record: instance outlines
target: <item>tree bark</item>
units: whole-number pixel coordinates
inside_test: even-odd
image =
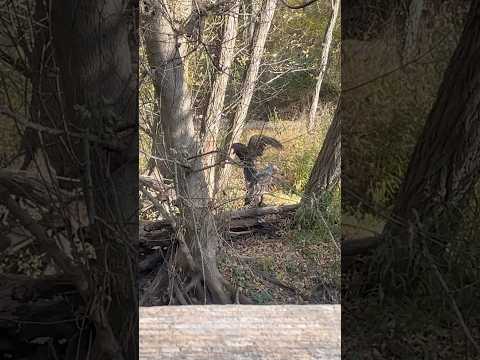
[[[340,0],[335,0],[333,6],[329,24],[324,36],[320,67],[319,75],[318,76],[315,91],[313,96],[309,114],[307,127],[309,131],[313,130],[315,126],[315,122],[319,99],[320,92],[324,77],[326,72],[334,30],[340,6]]]
[[[221,149],[217,161],[221,165],[216,168],[215,176],[214,193],[216,193],[223,188],[222,182],[227,178],[230,172],[230,166],[224,163],[227,154],[231,154],[231,145],[239,140],[244,129],[247,115],[251,100],[253,96],[264,49],[266,41],[273,18],[276,8],[278,0],[264,0],[255,29],[249,67],[246,72],[239,100],[232,123],[229,126],[225,138],[224,145]]]
[[[480,54],[478,50],[480,46],[480,2],[473,2],[471,6],[461,38],[447,68],[434,105],[430,113],[423,131],[416,145],[403,182],[398,195],[391,218],[396,220],[387,223],[384,230],[386,245],[393,248],[395,272],[399,274],[407,274],[409,279],[414,279],[421,275],[409,265],[412,256],[419,256],[426,246],[433,255],[443,255],[449,241],[453,241],[462,219],[462,212],[467,196],[479,179],[480,169],[480,69],[478,65],[480,61]],[[414,246],[416,251],[412,251],[411,246]]]
[[[228,82],[231,75],[231,66],[234,58],[236,38],[238,31],[238,17],[240,6],[240,0],[235,0],[234,4],[225,16],[223,35],[218,66],[220,70],[217,73],[213,85],[205,117],[205,137],[204,152],[208,153],[217,149],[219,132],[221,125],[224,103]],[[214,189],[215,164],[217,160],[216,153],[206,156],[205,167],[213,166],[207,170],[207,183],[209,187],[209,194],[212,198]]]
[[[341,171],[341,118],[338,109],[329,128],[321,150],[318,156],[305,189],[304,195],[302,199],[302,205],[306,205],[314,201],[319,197],[322,192],[327,191],[339,180]],[[342,106],[340,100],[338,106]]]
[[[201,274],[207,293],[200,301],[226,304],[232,301],[229,292],[225,290],[225,281],[217,268],[216,255],[219,239],[210,205],[208,187],[201,157],[197,156],[202,150],[202,144],[194,129],[191,93],[185,78],[185,65],[184,60],[188,50],[183,38],[174,30],[175,16],[168,8],[166,1],[160,1],[157,5],[155,16],[149,20],[150,31],[146,35],[146,45],[150,67],[155,70],[154,84],[157,96],[161,102],[161,125],[164,132],[164,138],[158,142],[164,144],[162,149],[163,159],[168,159],[162,168],[166,177],[174,180],[178,207],[180,211],[179,219],[171,219],[172,226],[179,236],[181,245],[176,257],[178,265],[183,269],[189,282]],[[172,276],[171,281],[172,287],[176,289],[176,302],[186,303],[181,293],[179,281]],[[191,10],[188,5],[178,4],[176,10],[187,18]],[[199,291],[203,291],[203,284],[199,282],[194,288]]]
[[[91,162],[89,172],[82,163],[77,163],[75,177],[85,177],[85,172],[91,173],[94,188],[99,190],[96,194],[96,205],[99,216],[111,217],[112,207],[114,212],[114,222],[121,220],[121,224],[136,223],[138,190],[133,184],[138,184],[138,156],[135,152],[138,142],[137,79],[129,45],[129,25],[124,18],[130,16],[125,9],[125,0],[109,0],[101,4],[89,4],[67,5],[59,1],[52,14],[52,27],[57,63],[61,72],[61,84],[63,92],[64,118],[70,120],[73,126],[88,134],[94,134],[105,139],[105,142],[117,140],[121,144],[117,151],[111,151],[100,144],[85,143],[83,139],[74,140],[78,144],[77,157],[82,162]],[[130,227],[130,236],[136,233],[135,224]],[[65,17],[62,11],[71,15]]]
[[[261,9],[261,0],[251,0],[249,1],[250,5],[250,11],[249,18],[248,31],[246,31],[247,36],[246,39],[246,43],[253,46],[253,42],[256,24],[257,24],[257,18],[259,13]]]

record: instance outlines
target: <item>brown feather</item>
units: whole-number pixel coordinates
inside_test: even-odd
[[[277,140],[271,137],[263,135],[254,135],[250,137],[247,148],[249,153],[252,158],[255,158],[263,155],[267,147],[271,146],[277,149],[282,149],[283,145]]]

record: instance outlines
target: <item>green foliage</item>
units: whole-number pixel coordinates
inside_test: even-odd
[[[306,149],[306,151],[298,153],[295,156],[296,159],[290,164],[292,165],[290,169],[297,176],[293,185],[295,190],[302,193],[309,179],[311,171],[318,155],[318,151],[314,151],[317,149]]]
[[[248,277],[244,269],[237,267],[236,267],[232,269],[232,280],[233,284],[241,288],[245,288],[248,280]]]
[[[311,97],[316,84],[323,46],[321,41],[328,26],[331,11],[330,2],[321,2],[314,6],[310,6],[301,11],[293,11],[284,7],[278,8],[274,19],[271,34],[266,45],[265,58],[265,63],[270,65],[273,71],[264,73],[261,80],[270,83],[268,88],[260,87],[257,91],[258,100],[271,96],[271,91],[277,91],[275,98],[268,103],[272,106],[287,106],[292,103],[303,102]],[[340,19],[337,19],[330,55],[330,59],[326,76],[322,85],[322,96],[332,97],[339,93],[340,87]],[[286,74],[277,78],[277,74],[282,72]]]
[[[331,240],[338,241],[341,231],[341,195],[340,188],[338,185],[335,189],[321,194],[305,205],[297,211],[296,222],[301,230],[300,234],[300,238],[304,240],[309,239],[314,241],[317,239],[326,239],[330,238]],[[311,236],[305,236],[305,231],[308,234],[314,234]]]
[[[271,256],[267,256],[263,257],[261,262],[260,265],[262,271],[269,272],[273,271],[274,265],[274,258]]]
[[[263,291],[253,294],[253,299],[255,303],[260,304],[265,304],[271,302],[273,299],[272,294],[267,290],[263,290]]]
[[[20,274],[33,277],[37,277],[43,274],[48,264],[47,258],[45,253],[40,254],[33,251],[29,248],[20,250],[16,253],[11,255],[7,255],[3,256],[0,262],[0,273],[7,273]]]

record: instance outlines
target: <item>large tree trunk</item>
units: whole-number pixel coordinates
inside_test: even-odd
[[[466,198],[478,180],[480,172],[480,66],[480,54],[478,50],[480,46],[480,2],[473,2],[460,40],[447,68],[434,105],[415,148],[404,180],[398,195],[390,222],[386,226],[384,232],[387,246],[392,247],[393,260],[394,268],[392,272],[401,276],[406,274],[412,281],[422,274],[412,266],[412,256],[419,256],[427,250],[438,260],[447,248],[447,241],[454,241],[461,221]]]
[[[137,340],[128,329],[135,329],[137,300],[135,289],[136,258],[131,246],[132,242],[138,235],[138,187],[138,135],[137,82],[137,68],[131,61],[137,56],[130,53],[135,11],[133,3],[126,0],[109,0],[101,2],[73,2],[55,1],[52,7],[52,33],[55,46],[57,63],[60,69],[64,115],[79,131],[99,136],[106,142],[119,144],[115,150],[101,144],[94,144],[82,139],[76,155],[81,162],[78,166],[79,176],[82,180],[90,220],[90,228],[95,237],[94,244],[99,248],[98,256],[109,260],[97,264],[98,269],[111,285],[111,293],[102,294],[94,282],[89,290],[89,302],[99,302],[104,305],[92,309],[92,319],[96,327],[96,357],[118,359],[136,354]],[[96,221],[97,217],[105,222],[106,226]],[[113,278],[110,272],[116,273]]]
[[[60,1],[53,11],[52,25],[57,63],[60,69],[65,116],[76,128],[104,139],[105,144],[119,142],[115,149],[103,144],[86,144],[83,139],[78,140],[79,148],[78,153],[80,161],[91,161],[91,174],[97,198],[96,204],[99,215],[111,217],[111,211],[125,224],[137,222],[136,216],[138,192],[132,184],[138,183],[138,154],[134,154],[138,141],[137,78],[130,51],[129,23],[125,22],[125,18],[133,15],[126,12],[127,0],[109,0],[100,4],[93,3],[89,4],[66,5]],[[77,163],[77,176],[83,176],[85,172],[84,165]],[[130,235],[135,234],[134,226],[130,226]],[[90,148],[90,156],[84,148]],[[107,181],[106,176],[112,178]]]
[[[312,202],[319,197],[322,192],[327,191],[339,180],[341,169],[341,125],[340,116],[337,109],[337,111],[329,128],[321,150],[318,156],[305,189],[304,195],[301,203],[306,205]],[[341,106],[340,101],[338,106]]]
[[[163,175],[174,180],[180,216],[170,219],[176,231],[181,245],[176,255],[177,264],[184,273],[184,277],[174,276],[170,278],[171,287],[175,290],[174,303],[183,304],[187,303],[182,291],[187,282],[194,283],[186,292],[187,298],[197,298],[199,302],[228,303],[232,301],[229,292],[225,290],[226,283],[217,268],[216,255],[219,239],[208,195],[208,186],[203,168],[202,158],[197,156],[202,150],[201,142],[194,129],[191,93],[185,78],[185,55],[188,51],[187,46],[182,37],[172,28],[179,16],[168,10],[166,2],[161,1],[157,4],[155,16],[148,20],[150,29],[145,38],[150,67],[155,70],[154,84],[157,96],[161,103],[161,124],[165,137],[157,142],[165,145],[161,148],[163,158],[168,160],[162,167]],[[176,10],[186,19],[191,11],[188,4],[179,4]]]
[[[337,17],[339,12],[340,4],[340,0],[335,0],[333,6],[329,24],[324,36],[322,53],[320,67],[316,85],[315,92],[313,96],[312,103],[310,109],[307,126],[310,131],[315,127],[315,122],[321,88],[326,71],[330,52],[331,45],[333,37],[333,33],[335,26]]]
[[[278,0],[264,0],[262,7],[259,14],[259,18],[255,28],[250,63],[246,73],[233,121],[228,128],[225,138],[224,145],[221,149],[217,162],[223,165],[216,167],[214,190],[214,194],[224,187],[222,182],[227,178],[230,172],[231,167],[224,163],[227,154],[231,154],[231,145],[239,140],[243,132],[251,100],[253,96],[264,49],[266,41],[273,18],[277,5]]]
[[[122,359],[136,354],[137,340],[126,327],[135,328],[137,321],[137,306],[134,280],[136,263],[130,242],[138,236],[137,200],[138,192],[134,185],[138,182],[138,141],[136,69],[132,63],[129,34],[133,10],[131,5],[122,0],[109,0],[101,2],[36,1],[34,27],[34,50],[30,60],[32,95],[30,107],[31,121],[9,114],[28,128],[32,138],[25,138],[25,143],[36,140],[36,146],[44,154],[55,171],[46,171],[42,180],[43,185],[51,181],[53,187],[49,202],[41,203],[66,229],[66,241],[71,243],[72,224],[81,222],[89,243],[93,245],[98,260],[86,264],[78,253],[73,259],[57,245],[56,237],[48,234],[46,229],[53,224],[36,222],[11,199],[12,194],[30,199],[31,193],[18,193],[1,183],[2,201],[16,218],[53,260],[59,271],[69,279],[79,294],[81,307],[89,311],[77,310],[77,315],[93,325],[95,330],[89,333],[94,340],[89,359]],[[87,216],[69,210],[62,189],[73,184],[78,187],[77,180],[81,180],[83,199],[77,200],[79,208],[87,207]],[[58,182],[55,174],[68,178]],[[53,198],[58,195],[61,205],[54,203]]]
[[[219,132],[221,124],[225,97],[228,83],[231,73],[230,69],[234,58],[235,45],[238,29],[238,17],[240,6],[240,0],[235,0],[234,4],[225,16],[224,23],[223,38],[221,43],[220,58],[218,64],[219,70],[216,75],[213,85],[205,118],[205,127],[203,137],[205,135],[204,152],[208,153],[217,149]],[[210,167],[207,171],[207,182],[209,186],[209,194],[213,197],[215,166],[217,159],[214,152],[210,155],[206,156],[205,167]]]

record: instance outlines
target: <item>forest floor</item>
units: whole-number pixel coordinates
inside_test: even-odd
[[[323,238],[314,232],[300,231],[286,227],[282,232],[275,235],[258,235],[231,242],[226,241],[219,256],[220,269],[229,281],[258,304],[297,304],[320,303],[338,303],[340,298],[339,291],[340,257],[332,240]]]
[[[342,326],[342,357],[348,360],[365,359],[379,360],[388,359],[435,359],[439,360],[462,359],[470,360],[479,359],[478,355],[466,336],[462,328],[452,314],[439,316],[438,310],[432,308],[428,311],[419,308],[419,304],[413,300],[407,301],[381,302],[378,295],[369,295],[354,304],[345,303],[341,306],[348,306],[342,315],[342,323],[349,324],[348,328]],[[480,317],[468,318],[468,326],[477,343],[480,339]]]

